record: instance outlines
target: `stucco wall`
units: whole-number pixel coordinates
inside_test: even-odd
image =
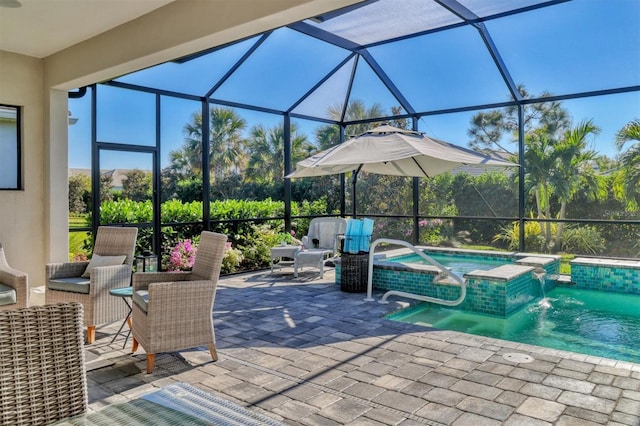
[[[3,244],[8,261],[13,267],[28,273],[30,285],[42,285],[44,278],[45,250],[44,239],[45,234],[44,221],[45,200],[43,170],[45,145],[43,139],[43,67],[41,59],[0,51],[0,103],[22,107],[22,134],[23,190],[12,191],[0,190],[0,243]]]

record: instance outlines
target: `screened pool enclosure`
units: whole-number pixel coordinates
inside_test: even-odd
[[[166,256],[178,241],[207,228],[227,233],[235,247],[244,251],[252,242],[271,243],[252,234],[268,232],[276,240],[303,231],[312,216],[366,216],[376,219],[375,237],[402,239],[416,244],[482,246],[522,251],[639,258],[640,238],[640,3],[635,0],[507,0],[366,0],[341,9],[130,74],[70,93],[69,110],[77,122],[69,127],[70,203],[71,231],[94,231],[98,224],[130,223],[144,230],[141,246]],[[515,166],[506,168],[464,166],[442,175],[417,178],[365,174],[359,175],[354,212],[350,174],[285,180],[301,160],[383,123],[422,132],[430,137],[511,161]],[[209,148],[202,149],[203,135],[209,135]]]

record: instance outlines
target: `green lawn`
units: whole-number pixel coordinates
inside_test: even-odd
[[[69,232],[69,260],[73,260],[78,255],[87,255],[89,254],[83,247],[85,240],[89,234],[86,232]],[[74,215],[69,215],[69,227],[72,231],[73,228],[82,228],[87,226],[87,220],[88,216],[87,214],[81,215]]]
[[[86,227],[87,225],[87,219],[88,215],[70,215],[69,218],[69,228]]]

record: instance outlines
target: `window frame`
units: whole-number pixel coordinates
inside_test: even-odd
[[[0,191],[8,191],[23,190],[22,155],[22,107],[20,106],[0,103],[0,108],[5,109],[15,109],[16,117],[15,124],[16,122],[16,133],[15,131],[16,138],[15,142],[16,146],[16,154],[15,156],[16,166],[15,170],[16,174],[15,186],[1,186],[4,184],[0,180]],[[0,150],[2,147],[0,144]]]

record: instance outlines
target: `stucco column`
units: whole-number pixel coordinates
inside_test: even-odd
[[[68,238],[68,125],[68,96],[66,91],[56,90],[49,90],[44,103],[44,113],[45,129],[44,142],[45,147],[43,168],[44,172],[44,196],[45,200],[43,213],[45,252],[45,258],[47,262],[56,262],[67,261],[69,249]]]

